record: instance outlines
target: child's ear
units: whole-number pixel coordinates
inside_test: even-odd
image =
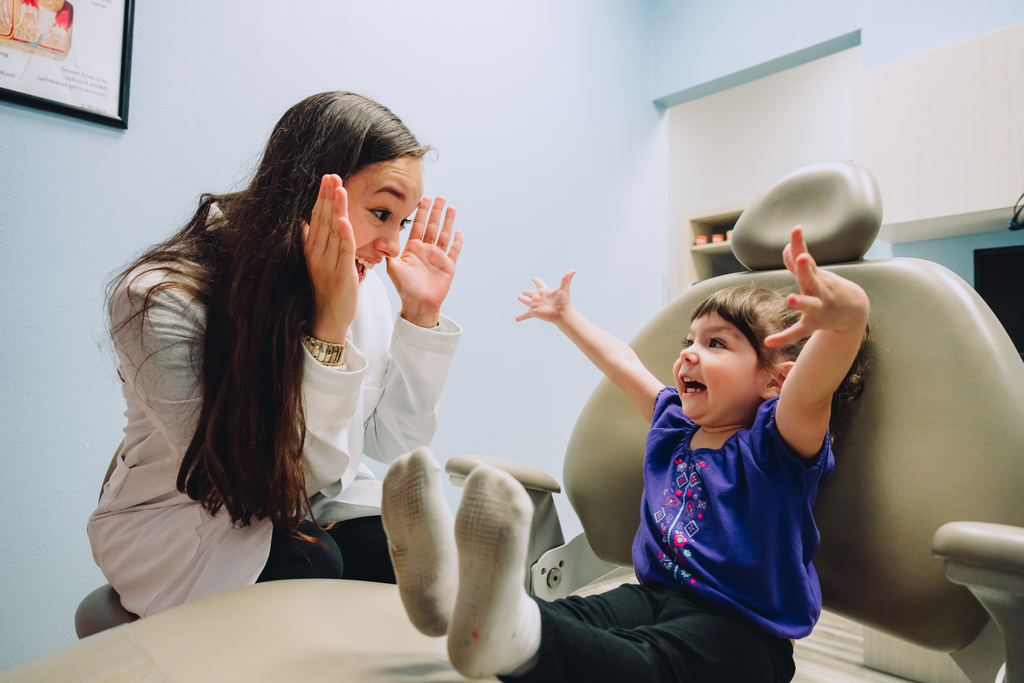
[[[769,380],[762,395],[762,397],[766,400],[780,395],[784,381],[796,363],[793,361],[785,361],[769,369]]]

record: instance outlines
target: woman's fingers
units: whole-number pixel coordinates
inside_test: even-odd
[[[431,201],[431,197],[424,196],[421,200],[414,217],[408,240],[422,240],[424,234]]]
[[[455,208],[449,206],[445,212],[444,219],[437,241],[437,246],[443,250],[447,250],[449,242],[451,238],[456,212]]]
[[[318,232],[319,222],[326,191],[327,176],[324,176],[321,180],[316,201],[312,210],[310,221],[309,223],[304,224],[304,231],[305,245],[308,251],[312,242],[315,242]]]
[[[442,214],[446,201],[444,197],[438,196],[434,201],[433,205],[430,211],[422,241],[427,244],[434,244],[437,240],[440,229],[442,218]]]
[[[328,253],[331,247],[331,242],[336,230],[336,221],[335,204],[338,200],[338,192],[345,192],[341,187],[341,178],[333,174],[327,177],[327,185],[319,216],[317,233],[314,243],[314,251],[321,254]]]
[[[327,266],[336,267],[339,261],[341,245],[340,241],[341,225],[342,220],[348,221],[347,214],[347,193],[340,185],[336,185],[330,194],[329,209],[330,213],[324,216],[322,231],[323,237],[323,252],[327,258]]]
[[[461,231],[456,231],[450,250],[448,252],[448,256],[451,261],[453,266],[455,266],[463,244],[463,235]]]
[[[335,219],[339,218],[343,217],[348,219],[347,191],[343,186],[340,176],[334,176],[337,184],[335,190],[335,195],[333,205]],[[335,220],[335,226],[338,222]]]
[[[342,261],[354,262],[355,248],[354,232],[350,220],[346,217],[341,217],[338,221],[338,229],[337,234],[339,241],[339,256]]]

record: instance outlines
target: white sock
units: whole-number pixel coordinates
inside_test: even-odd
[[[533,510],[528,494],[516,480],[504,472],[481,464],[475,468],[466,479],[462,500],[456,516],[455,531],[459,554],[459,588],[448,638],[448,653],[453,666],[464,675],[471,678],[517,673],[538,653],[541,627],[539,607],[524,591],[525,563]]]
[[[383,483],[382,520],[402,602],[413,625],[425,635],[440,636],[447,633],[454,605],[457,586],[457,557],[453,531],[453,520],[451,512],[443,497],[440,467],[429,449],[422,447],[400,457],[390,466]]]

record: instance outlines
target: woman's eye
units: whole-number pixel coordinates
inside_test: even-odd
[[[407,228],[411,225],[412,220],[411,218],[407,218],[400,221],[400,230],[404,230]]]
[[[381,221],[385,223],[392,213],[390,211],[381,209],[382,210],[372,210],[370,211]]]

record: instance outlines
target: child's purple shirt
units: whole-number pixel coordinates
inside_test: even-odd
[[[661,583],[695,595],[724,610],[746,618],[772,634],[789,639],[808,636],[822,611],[819,582],[811,561],[821,540],[811,512],[818,486],[835,468],[827,434],[822,449],[813,460],[803,460],[791,452],[778,432],[775,422],[776,397],[760,406],[752,427],[736,433],[719,449],[689,449],[690,439],[699,427],[683,414],[677,390],[668,386],[658,394],[646,446],[641,523],[633,545],[633,564],[641,584]]]

